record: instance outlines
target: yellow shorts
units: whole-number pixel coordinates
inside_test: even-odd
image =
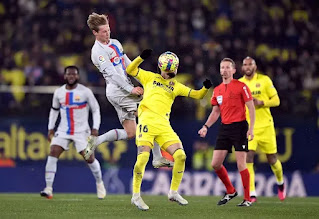
[[[277,149],[276,136],[275,130],[273,125],[271,125],[266,127],[255,129],[254,130],[254,138],[252,141],[248,141],[248,149],[251,150],[256,151],[257,147],[264,153],[267,154],[273,154],[277,153]]]
[[[163,150],[167,150],[165,149],[173,144],[177,143],[181,143],[181,141],[177,134],[174,131],[171,126],[169,121],[164,119],[165,118],[160,118],[157,116],[154,117],[149,115],[142,115],[139,119],[139,124],[137,125],[136,136],[136,145],[139,146],[148,146],[152,148],[155,140]]]

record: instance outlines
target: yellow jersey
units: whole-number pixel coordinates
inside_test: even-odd
[[[180,83],[174,78],[170,79],[165,79],[159,74],[148,71],[138,68],[139,64],[143,62],[143,58],[138,57],[132,61],[132,62],[127,68],[126,70],[128,74],[134,77],[143,85],[144,91],[143,99],[140,103],[138,110],[138,117],[140,117],[143,112],[152,112],[163,118],[169,120],[170,115],[173,102],[177,96],[184,96],[193,98],[197,99],[201,99],[205,96],[208,91],[205,87],[199,90],[194,90]]]
[[[173,102],[177,96],[189,96],[190,92],[192,89],[180,83],[174,79],[165,80],[161,75],[148,71],[142,70],[144,69],[139,69],[139,73],[135,76],[143,86],[144,90],[143,100],[140,103],[138,110],[138,117],[144,111],[149,110],[164,118],[169,119],[170,114]]]
[[[255,74],[251,80],[248,80],[244,75],[243,77],[239,79],[239,81],[244,82],[249,88],[253,97],[259,100],[261,100],[265,103],[271,98],[277,95],[277,91],[274,86],[272,81],[271,80],[268,76],[256,73]],[[270,107],[266,104],[263,106],[255,106],[255,111],[256,115],[255,120],[255,124],[254,128],[260,128],[265,127],[271,125],[273,125],[273,118],[270,111]],[[246,110],[246,118],[249,124],[249,112],[250,111]]]

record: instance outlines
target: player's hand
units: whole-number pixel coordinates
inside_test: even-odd
[[[96,129],[92,129],[91,131],[91,135],[94,136],[98,136],[98,130]]]
[[[130,92],[133,94],[139,96],[143,95],[144,91],[142,87],[134,87],[132,91]]]
[[[207,79],[203,82],[203,86],[207,89],[211,88],[212,86],[212,82],[208,79]]]
[[[261,100],[259,100],[255,98],[253,100],[255,106],[263,106],[264,104],[265,103]]]
[[[53,129],[49,130],[48,129],[48,134],[47,138],[51,143],[52,137],[53,139],[54,133],[55,133]]]
[[[147,49],[143,50],[140,56],[141,58],[145,60],[146,59],[151,56],[151,55],[153,51],[152,49]]]
[[[200,136],[200,137],[204,138],[206,135],[208,130],[207,127],[203,126],[198,132],[198,133]]]
[[[249,129],[247,132],[247,137],[248,141],[250,141],[254,139],[254,135],[253,130]]]

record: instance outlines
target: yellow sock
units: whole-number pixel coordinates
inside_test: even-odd
[[[185,168],[186,155],[183,149],[177,149],[173,155],[174,161],[174,165],[172,173],[172,178],[170,190],[177,191],[180,184],[181,183]]]
[[[140,193],[140,190],[142,182],[143,177],[145,170],[146,165],[149,159],[150,153],[148,152],[142,152],[137,156],[137,160],[134,167],[133,174],[133,194],[136,193]]]
[[[276,178],[277,182],[278,186],[279,185],[283,184],[284,180],[283,182],[283,171],[281,162],[277,159],[276,163],[272,165],[271,164],[271,168]]]
[[[255,178],[254,163],[246,163],[246,165],[250,175],[250,190],[251,196],[256,196],[255,187]]]

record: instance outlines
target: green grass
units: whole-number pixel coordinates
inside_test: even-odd
[[[191,196],[184,196],[189,202],[189,206],[180,206],[176,203],[169,202],[166,196],[143,196],[144,201],[150,206],[150,210],[145,212],[138,209],[130,204],[131,195],[109,195],[103,200],[98,200],[94,194],[63,194],[55,193],[53,199],[48,200],[39,196],[39,194],[14,194],[0,193],[0,218],[61,218],[157,218],[233,218],[294,218],[319,218],[319,198],[288,198],[284,202],[280,202],[277,198],[268,198],[260,197],[257,202],[252,207],[246,208],[237,207],[236,204],[242,201],[242,197],[236,198],[224,206],[217,206],[216,204],[220,197],[209,196],[205,197]]]

